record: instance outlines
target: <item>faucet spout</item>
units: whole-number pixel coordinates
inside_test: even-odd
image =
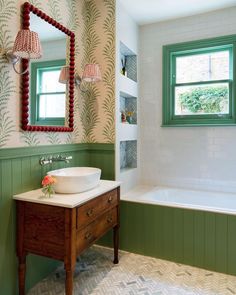
[[[57,155],[56,157],[52,157],[52,162],[56,162],[63,161],[61,162],[69,163],[69,162],[72,158],[72,156],[67,156]]]

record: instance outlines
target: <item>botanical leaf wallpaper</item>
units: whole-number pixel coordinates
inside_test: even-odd
[[[76,71],[81,77],[83,68],[86,63],[96,63],[100,64],[103,81],[95,84],[87,84],[83,82],[82,88],[89,90],[85,93],[81,92],[76,86],[75,91],[75,105],[74,112],[75,127],[73,133],[37,132],[23,132],[20,128],[20,77],[15,73],[3,54],[5,50],[12,48],[15,37],[20,28],[21,18],[21,5],[26,1],[22,0],[0,0],[0,148],[57,144],[88,142],[114,143],[115,139],[115,25],[115,0],[31,0],[29,2],[43,11],[74,32],[76,37],[75,51],[76,67]]]
[[[8,1],[0,0],[0,18],[1,22],[0,39],[0,46],[1,50],[0,61],[0,148],[5,146],[8,142],[12,135],[15,128],[15,125],[12,119],[12,115],[10,111],[9,106],[11,98],[15,95],[16,89],[14,82],[11,77],[10,73],[6,64],[7,61],[5,57],[2,53],[4,53],[4,49],[11,48],[13,44],[11,37],[11,32],[9,29],[9,19],[16,15],[17,10],[14,1]]]
[[[115,111],[115,106],[114,102],[115,92],[115,71],[114,73],[115,65],[115,33],[114,35],[115,29],[115,1],[105,0],[103,1],[107,9],[107,15],[105,20],[103,26],[104,31],[107,38],[106,44],[104,45],[103,52],[104,59],[106,62],[106,66],[103,77],[103,80],[105,84],[106,93],[103,102],[102,106],[106,115],[106,120],[105,124],[103,128],[103,134],[107,142],[113,143],[115,140],[115,115],[114,117]]]

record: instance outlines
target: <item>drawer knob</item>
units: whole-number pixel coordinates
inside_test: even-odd
[[[111,203],[113,199],[113,197],[111,195],[108,199],[108,203]]]
[[[87,213],[86,213],[88,217],[92,216],[93,214],[93,209],[89,209],[91,210],[87,211]]]
[[[112,223],[113,219],[112,217],[108,217],[107,220],[108,223]]]
[[[93,233],[89,232],[85,234],[85,239],[90,241],[92,238],[92,234]]]

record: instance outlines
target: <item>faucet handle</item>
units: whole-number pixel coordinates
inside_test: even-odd
[[[52,159],[48,158],[48,159],[43,158],[45,157],[41,157],[39,161],[39,164],[42,166],[49,164],[53,163],[52,162]]]

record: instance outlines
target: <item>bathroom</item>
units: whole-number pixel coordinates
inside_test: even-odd
[[[229,36],[230,42],[234,43],[236,23],[236,0],[196,1],[181,0],[181,4],[160,1],[108,0],[33,0],[27,1],[75,34],[74,56],[75,68],[75,77],[81,76],[86,64],[99,64],[102,80],[93,84],[83,82],[73,87],[73,105],[70,109],[73,119],[73,131],[63,133],[56,130],[25,128],[23,113],[29,117],[29,113],[22,101],[22,75],[16,73],[6,57],[6,51],[12,49],[16,35],[21,27],[23,15],[21,11],[24,0],[2,0],[0,6],[1,38],[0,73],[0,293],[4,295],[18,295],[18,262],[16,250],[16,205],[13,196],[41,188],[41,182],[48,171],[68,167],[96,167],[102,170],[101,179],[121,181],[119,264],[112,264],[112,236],[110,232],[95,245],[78,257],[74,277],[75,294],[236,294],[236,238],[235,234],[236,220],[232,199],[236,196],[235,167],[236,158],[234,142],[236,145],[234,108],[231,103],[232,119],[219,116],[222,122],[204,122],[170,123],[167,107],[163,110],[163,94],[168,79],[167,60],[163,61],[165,53],[180,46],[193,46],[205,40],[226,42],[223,36]],[[30,294],[64,294],[64,284],[65,276],[60,262],[41,256],[28,254],[27,259],[26,284],[25,289]],[[143,195],[154,196],[157,186],[189,193],[188,198],[194,199],[194,192],[200,192],[196,199],[205,199],[207,192],[212,203],[197,208],[188,201],[184,204],[154,204],[153,200],[145,201]],[[232,80],[219,78],[226,84],[235,89]],[[220,193],[222,197],[220,206],[215,203]],[[224,45],[227,52],[232,53],[232,47]],[[44,165],[38,164],[41,159],[50,162]],[[69,160],[59,161],[58,156]],[[20,66],[16,64],[16,70],[21,71]],[[52,54],[57,55],[59,50],[54,50]]]

